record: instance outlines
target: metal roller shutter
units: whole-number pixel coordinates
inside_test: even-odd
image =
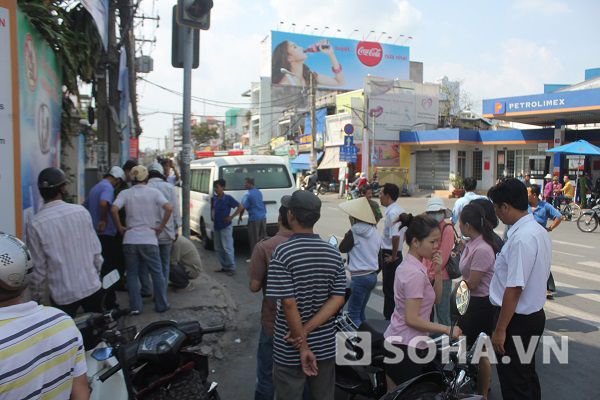
[[[416,158],[416,183],[420,189],[431,190],[447,190],[449,186],[450,160],[450,150],[442,150],[440,151],[417,151]]]

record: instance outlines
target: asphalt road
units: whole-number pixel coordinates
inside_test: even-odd
[[[562,335],[568,339],[568,364],[560,364],[553,355],[548,363],[543,362],[544,349],[540,346],[536,354],[537,369],[542,387],[542,399],[569,399],[573,398],[600,399],[600,386],[596,385],[600,362],[600,257],[598,253],[600,230],[593,233],[581,233],[574,222],[564,222],[551,234],[553,241],[552,270],[558,290],[554,300],[547,301],[545,308],[547,318],[545,335],[560,345]],[[236,241],[236,259],[238,274],[232,278],[211,271],[217,268],[217,261],[212,253],[208,253],[209,264],[206,268],[215,278],[227,285],[238,304],[233,337],[240,339],[224,345],[224,358],[211,364],[212,378],[218,382],[223,399],[252,399],[254,390],[256,353],[260,323],[260,307],[262,294],[249,293],[246,261],[249,257],[248,245],[241,239]],[[337,206],[341,201],[334,194],[321,197],[323,202],[321,219],[314,229],[326,241],[331,234],[341,239],[349,227],[348,217]],[[367,310],[367,318],[382,318],[383,298],[380,274],[379,282],[370,299]],[[407,212],[420,213],[425,209],[427,198],[400,198],[399,203]],[[501,399],[498,379],[494,374],[489,400]],[[447,206],[451,209],[455,200],[445,199]],[[380,221],[378,228],[382,229],[384,221]],[[496,230],[501,233],[502,226]]]

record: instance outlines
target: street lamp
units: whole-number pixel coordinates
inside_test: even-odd
[[[350,39],[355,32],[360,32],[358,31],[360,30],[356,29],[349,35],[348,39]]]
[[[402,43],[401,45],[402,45],[406,44],[409,40],[413,39],[412,36],[408,36]]]
[[[333,37],[336,37],[337,33],[341,33],[341,30],[339,29],[338,28],[336,32],[335,32]]]
[[[395,40],[393,44],[395,45],[398,41],[399,40],[401,40],[399,39],[405,36],[402,34],[400,35],[399,36],[396,40]]]
[[[379,42],[382,36],[388,33],[386,32],[382,32],[378,39],[377,38],[377,42]]]
[[[303,33],[306,28],[310,28],[310,25],[306,25],[303,29],[301,33]]]
[[[369,31],[371,32],[366,36],[367,37],[363,40],[367,41],[367,40],[372,33],[374,33],[376,32],[372,30],[373,31]]]

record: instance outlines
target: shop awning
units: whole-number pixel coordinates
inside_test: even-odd
[[[317,169],[327,169],[346,168],[348,163],[340,161],[340,147],[338,146],[336,147],[330,147],[326,148],[325,153],[323,160]]]
[[[310,153],[301,153],[299,156],[290,162],[290,166],[295,169],[298,170],[307,170],[307,171],[311,170],[310,165]],[[323,155],[323,153],[321,152],[317,154],[317,161],[320,160]]]

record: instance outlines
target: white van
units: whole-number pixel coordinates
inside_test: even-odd
[[[277,230],[277,222],[281,196],[290,195],[295,191],[294,182],[286,160],[276,156],[225,156],[198,160],[191,162],[190,223],[190,228],[202,236],[205,248],[212,248],[213,232],[213,223],[211,219],[211,200],[214,194],[213,183],[218,179],[224,179],[226,183],[225,193],[230,195],[240,202],[247,191],[244,184],[244,179],[249,176],[255,178],[255,187],[261,191],[266,208],[267,216],[267,230],[269,234],[274,234]],[[234,233],[241,229],[246,229],[248,218],[248,212],[245,212],[242,221],[239,225],[237,216],[232,222]]]

